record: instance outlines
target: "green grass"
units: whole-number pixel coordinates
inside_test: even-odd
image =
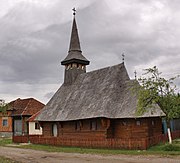
[[[165,144],[160,144],[152,147],[148,149],[148,151],[154,153],[152,152],[159,154],[163,153],[161,154],[172,155],[180,155],[180,139],[175,139],[177,140],[174,140],[172,144],[167,143]]]
[[[3,157],[0,156],[0,163],[21,163],[17,161],[16,161]]]
[[[47,145],[40,145],[36,144],[22,145],[17,146],[17,148],[32,149],[37,150],[41,150],[51,152],[56,152],[75,153],[79,153],[96,154],[100,154],[105,155],[103,154],[115,155],[119,154],[136,155],[161,155],[166,156],[171,155],[180,155],[180,139],[175,139],[177,140],[174,140],[172,145],[168,144],[169,143],[164,144],[160,144],[152,147],[147,150],[128,150],[110,149],[95,149],[87,148],[69,147],[62,147]],[[0,139],[0,146],[7,146],[5,145],[10,144],[13,142],[9,139]]]
[[[4,146],[8,144],[12,144],[12,139],[8,138],[0,138],[0,146]]]

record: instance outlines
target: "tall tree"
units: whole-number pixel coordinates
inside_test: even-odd
[[[162,110],[166,115],[166,120],[168,127],[168,132],[169,140],[170,144],[172,142],[171,138],[170,127],[170,120],[174,118],[179,118],[180,116],[180,95],[175,93],[176,91],[176,86],[173,82],[176,77],[170,78],[171,79],[166,79],[161,76],[161,72],[159,72],[157,67],[155,65],[153,68],[145,69],[145,72],[142,77],[138,79],[140,86],[138,89],[138,101],[137,114],[141,114],[146,111],[149,107],[155,104],[158,104]]]

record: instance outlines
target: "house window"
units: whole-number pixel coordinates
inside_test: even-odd
[[[90,130],[97,130],[97,124],[96,120],[92,120],[91,122],[90,120]]]
[[[52,126],[52,136],[57,137],[58,134],[57,125],[55,122]]]
[[[38,122],[35,122],[35,128],[36,130],[40,130],[40,126]]]
[[[8,120],[7,119],[3,119],[2,124],[5,128],[6,127],[8,126]]]
[[[136,125],[139,126],[141,125],[141,122],[140,121],[136,121]]]

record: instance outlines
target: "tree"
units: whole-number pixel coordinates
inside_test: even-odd
[[[138,101],[137,112],[138,114],[142,114],[151,106],[155,104],[158,104],[162,110],[166,115],[166,120],[168,127],[168,132],[169,140],[170,144],[172,142],[171,138],[170,127],[170,120],[174,118],[179,118],[180,116],[180,95],[175,93],[176,91],[176,85],[172,82],[178,77],[180,76],[175,77],[168,79],[168,80],[162,77],[161,74],[156,66],[152,67],[154,68],[145,69],[145,72],[142,77],[138,79],[140,86],[138,89]]]
[[[0,106],[0,112],[5,113],[6,113],[9,106],[8,104],[3,104],[5,105]]]

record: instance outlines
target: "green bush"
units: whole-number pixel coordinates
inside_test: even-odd
[[[180,146],[173,144],[166,144],[165,146],[164,144],[163,150],[166,151],[180,151]]]

